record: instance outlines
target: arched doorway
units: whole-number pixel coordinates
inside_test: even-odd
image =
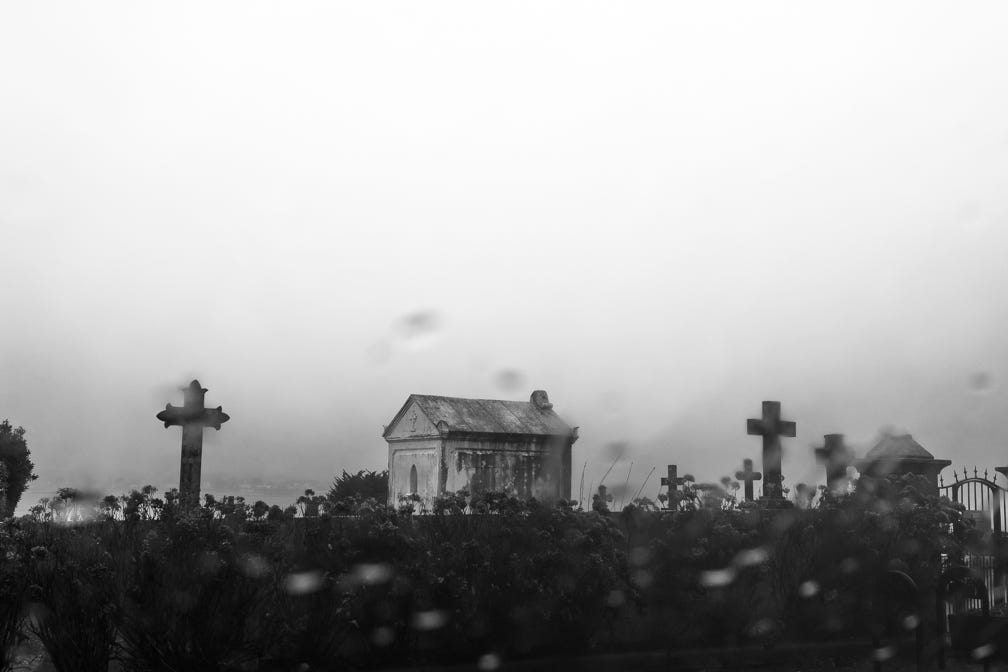
[[[409,490],[410,494],[416,494],[418,486],[418,477],[416,465],[413,465],[411,468],[409,480]]]

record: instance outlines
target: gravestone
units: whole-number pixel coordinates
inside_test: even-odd
[[[213,408],[204,408],[204,396],[208,389],[202,388],[198,380],[193,380],[184,391],[184,405],[180,407],[173,406],[169,403],[156,417],[163,422],[165,427],[176,425],[182,426],[182,438],[179,493],[180,504],[185,508],[191,508],[197,506],[199,502],[203,431],[204,427],[213,427],[218,431],[222,424],[230,419],[220,406]]]
[[[661,477],[661,486],[667,486],[668,490],[668,507],[674,510],[679,500],[679,492],[678,488],[685,483],[685,479],[677,476],[677,465],[668,465],[667,470],[667,477]]]
[[[824,438],[824,446],[815,449],[815,453],[818,460],[826,465],[827,487],[830,492],[837,493],[843,492],[847,485],[847,468],[853,463],[854,457],[853,452],[845,443],[843,434],[826,434]]]
[[[762,418],[747,420],[747,434],[762,436],[763,483],[764,481],[762,502],[771,507],[787,506],[783,494],[781,464],[781,448],[780,437],[796,437],[796,426],[794,422],[781,420],[780,413],[781,404],[777,401],[762,401]]]
[[[737,471],[735,476],[737,480],[744,482],[744,491],[745,501],[754,501],[753,481],[759,481],[763,478],[761,473],[753,470],[753,460],[746,458],[743,462],[743,471]]]

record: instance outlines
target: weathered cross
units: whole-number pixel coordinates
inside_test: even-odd
[[[165,427],[180,425],[182,429],[182,437],[179,498],[183,507],[190,508],[199,504],[203,431],[204,427],[213,427],[218,430],[224,422],[229,421],[229,416],[222,411],[222,407],[212,408],[204,408],[204,396],[207,391],[194,379],[184,391],[184,406],[178,407],[167,404],[164,411],[157,414],[157,419],[163,421]]]
[[[762,480],[762,473],[753,470],[753,460],[746,458],[743,462],[743,471],[736,471],[736,479],[744,482],[744,495],[746,501],[753,501],[754,497],[753,490],[753,482]]]
[[[661,477],[661,486],[668,486],[668,507],[674,509],[678,501],[679,493],[678,488],[685,483],[685,479],[677,476],[677,465],[668,465],[667,470],[667,477]]]
[[[847,469],[853,460],[853,451],[844,443],[844,434],[826,434],[824,438],[824,446],[814,449],[818,460],[826,465],[827,486],[830,491],[837,492],[846,487]]]
[[[762,455],[764,484],[763,491],[763,498],[769,502],[778,503],[784,501],[782,486],[781,459],[781,449],[780,436],[795,437],[796,433],[796,423],[789,421],[780,420],[780,401],[762,401],[762,418],[747,420],[747,434],[752,435],[758,435],[763,437]]]

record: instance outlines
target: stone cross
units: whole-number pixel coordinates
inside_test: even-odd
[[[180,504],[186,508],[193,508],[199,504],[203,427],[213,427],[218,431],[224,422],[229,421],[229,416],[222,411],[222,407],[212,408],[204,408],[204,396],[207,390],[194,379],[184,391],[184,406],[178,407],[167,404],[164,411],[157,414],[157,419],[163,421],[166,428],[175,425],[182,426],[182,439],[179,496]]]
[[[784,501],[782,486],[781,459],[781,449],[780,436],[796,437],[796,424],[791,421],[783,421],[780,417],[780,401],[762,401],[762,418],[747,420],[747,434],[752,435],[758,435],[763,437],[762,455],[764,484],[762,499],[772,503],[779,503]]]
[[[753,470],[753,460],[746,458],[743,462],[743,471],[736,471],[736,479],[744,482],[744,495],[746,501],[753,501],[754,497],[753,490],[753,482],[762,480],[762,473]]]
[[[608,502],[607,495],[607,488],[603,485],[598,485],[598,492],[597,496],[601,502]]]
[[[685,483],[685,479],[677,476],[677,465],[668,465],[667,470],[667,477],[661,477],[661,486],[668,486],[668,507],[674,509],[678,501],[678,488]]]
[[[832,492],[839,492],[846,486],[847,470],[853,459],[853,451],[844,443],[844,434],[826,434],[824,438],[824,446],[815,449],[816,458],[826,464],[827,488]]]

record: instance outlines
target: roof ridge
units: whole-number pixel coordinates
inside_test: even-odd
[[[506,399],[498,399],[475,397],[464,397],[430,394],[414,394],[409,395],[412,397],[437,398],[443,399],[485,402],[498,402],[513,403],[532,404],[530,400],[526,401]]]
[[[532,401],[524,401],[411,394],[409,399],[420,407],[429,421],[436,424],[440,420],[444,420],[453,431],[499,434],[519,434],[553,436],[567,435],[573,430],[555,411],[542,409]],[[396,423],[401,414],[397,415],[392,424]]]

